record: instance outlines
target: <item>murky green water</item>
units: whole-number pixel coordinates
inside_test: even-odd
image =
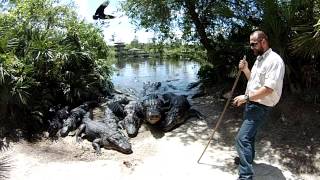
[[[180,61],[160,60],[140,59],[142,60],[118,61],[114,66],[117,70],[112,77],[112,81],[117,89],[123,90],[126,89],[132,89],[137,92],[141,92],[144,83],[158,81],[162,83],[162,86],[166,86],[165,90],[169,92],[174,92],[178,94],[183,94],[187,95],[192,94],[193,88],[191,91],[187,89],[188,84],[198,81],[197,73],[200,67],[199,63],[192,61]]]

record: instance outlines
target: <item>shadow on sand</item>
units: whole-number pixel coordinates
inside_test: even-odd
[[[279,168],[268,164],[262,163],[254,163],[253,166],[255,174],[254,176],[254,180],[286,180],[285,176]],[[203,165],[210,166],[214,169],[219,169],[226,172],[230,171],[235,174],[239,173],[238,172],[238,169],[236,165],[228,163],[226,164],[228,165],[216,165],[209,163],[203,162],[199,162],[199,164]]]
[[[258,163],[260,164],[256,164],[252,165],[254,166],[255,175],[254,179],[257,180],[286,180],[286,179],[281,170],[278,168],[274,166],[268,164],[262,163]]]

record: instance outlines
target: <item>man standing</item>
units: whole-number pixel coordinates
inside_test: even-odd
[[[246,103],[243,116],[244,120],[238,133],[235,140],[237,151],[240,159],[239,170],[239,180],[252,180],[254,172],[253,169],[253,162],[255,154],[255,137],[258,129],[268,117],[270,111],[278,102],[281,96],[283,83],[283,79],[285,71],[285,66],[281,57],[270,48],[269,45],[268,36],[262,31],[255,31],[250,36],[250,46],[254,54],[257,58],[250,72],[247,61],[243,59],[239,64],[239,68],[245,75],[248,81],[246,91],[244,95],[240,95],[234,98],[234,105],[239,106]]]

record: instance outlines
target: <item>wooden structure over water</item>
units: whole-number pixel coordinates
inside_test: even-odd
[[[122,42],[113,43],[116,45],[114,45],[116,52],[116,57],[121,58],[149,58],[149,53],[144,51],[144,50],[136,48],[132,48],[130,49],[126,48],[126,45]]]

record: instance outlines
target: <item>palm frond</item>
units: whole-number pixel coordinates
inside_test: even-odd
[[[27,78],[20,76],[13,84],[13,86],[11,90],[11,96],[13,97],[13,101],[15,101],[19,102],[24,105],[26,105],[29,98],[31,94],[28,91],[30,87],[29,83],[32,83],[30,82],[31,81],[27,82]]]
[[[5,80],[5,69],[4,69],[2,64],[0,64],[0,85],[3,85]]]
[[[290,47],[294,55],[301,56],[305,58],[311,58],[320,57],[320,35],[319,37],[320,29],[320,23],[318,22],[317,24],[313,26],[309,24],[305,25],[297,26],[296,27],[292,29],[297,32],[296,36],[294,37],[290,43]]]
[[[17,38],[13,38],[9,40],[7,44],[7,48],[9,51],[15,49],[19,46],[19,41],[21,41]]]
[[[11,163],[10,157],[6,155],[7,156],[4,156],[0,157],[0,179],[7,179],[9,174],[10,169],[12,168]]]
[[[314,25],[314,26],[316,32],[314,36],[312,37],[316,38],[320,38],[320,17],[317,23],[317,24]]]

